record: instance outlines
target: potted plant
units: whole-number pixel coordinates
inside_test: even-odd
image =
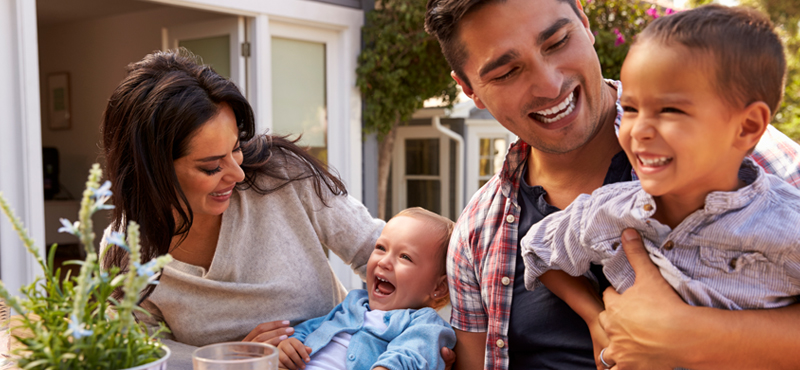
[[[77,277],[68,275],[60,280],[60,268],[54,270],[55,245],[51,248],[45,261],[41,258],[38,250],[0,193],[0,206],[12,223],[27,249],[36,259],[45,275],[21,289],[23,298],[12,297],[0,280],[0,295],[8,305],[22,315],[12,326],[26,335],[13,335],[21,345],[13,351],[19,369],[163,369],[170,352],[155,337],[167,328],[163,327],[151,334],[133,316],[134,311],[146,312],[137,306],[138,294],[149,284],[155,284],[156,273],[173,258],[165,255],[140,265],[139,226],[133,222],[128,223],[127,236],[116,232],[106,239],[107,248],[97,253],[91,218],[95,212],[114,207],[105,203],[111,195],[109,181],[100,186],[102,172],[97,164],[93,164],[82,199],[78,222],[73,223],[61,218],[63,227],[58,230],[76,235],[86,252],[85,261],[71,261],[82,266]],[[112,243],[128,251],[130,268],[123,273],[116,266],[106,270],[99,264]],[[125,296],[118,301],[110,296],[117,287],[123,290]]]

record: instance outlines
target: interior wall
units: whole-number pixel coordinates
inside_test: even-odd
[[[60,182],[74,197],[79,198],[84,187],[89,168],[94,161],[102,163],[99,126],[102,114],[109,96],[124,77],[127,64],[137,61],[161,47],[162,28],[183,24],[229,17],[225,15],[180,8],[163,8],[78,22],[39,27],[40,88],[42,103],[42,145],[58,148],[60,159]],[[47,124],[47,104],[46,85],[47,75],[56,72],[70,72],[71,128],[63,130],[51,130]]]

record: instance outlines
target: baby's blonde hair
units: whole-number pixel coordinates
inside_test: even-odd
[[[454,222],[450,219],[432,212],[420,207],[413,207],[402,210],[392,218],[401,217],[410,217],[419,220],[426,221],[430,221],[430,225],[434,231],[440,234],[438,242],[434,247],[437,248],[435,255],[438,260],[439,272],[440,276],[446,274],[446,256],[449,243],[454,227]],[[443,296],[435,298],[432,308],[438,309],[446,305],[449,301],[449,292]]]

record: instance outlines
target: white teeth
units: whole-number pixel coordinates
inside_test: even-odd
[[[570,93],[565,100],[556,106],[541,111],[533,112],[541,117],[537,117],[540,121],[546,123],[550,123],[555,122],[563,118],[568,115],[574,110],[575,106],[574,97],[574,93]],[[545,116],[555,114],[559,112],[562,112],[554,117],[550,118],[544,117]]]
[[[233,189],[230,190],[222,193],[211,193],[212,196],[226,196],[230,194],[231,194]]]
[[[673,157],[665,157],[646,159],[647,158],[638,157],[639,161],[645,166],[652,167],[656,167],[665,165],[672,161]]]
[[[389,282],[387,280],[377,277],[378,280],[384,282]]]

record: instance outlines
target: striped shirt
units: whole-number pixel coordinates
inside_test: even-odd
[[[538,277],[547,270],[558,269],[576,277],[588,272],[590,263],[602,264],[604,274],[620,293],[634,284],[635,274],[622,249],[620,236],[625,227],[640,230],[647,251],[664,278],[688,304],[733,310],[781,307],[795,303],[800,292],[800,222],[800,191],[773,175],[768,175],[752,160],[746,158],[739,172],[739,178],[748,184],[736,191],[710,193],[706,196],[704,208],[693,213],[673,229],[652,218],[657,209],[654,198],[643,190],[638,181],[610,184],[595,191],[591,196],[583,193],[564,210],[551,215],[532,227],[520,244],[525,265],[525,285],[530,291],[540,284]]]
[[[512,297],[518,239],[518,221],[520,214],[519,196],[520,178],[531,149],[525,142],[518,140],[509,149],[501,171],[490,179],[473,197],[461,215],[455,227],[448,251],[447,267],[452,307],[451,325],[456,329],[469,332],[486,332],[485,369],[508,369],[508,327]],[[769,173],[773,173],[783,178],[796,187],[800,187],[800,146],[770,125],[751,157]],[[622,109],[617,101],[616,127],[621,123]],[[621,93],[621,86],[615,81],[607,81],[617,88],[618,100]]]

